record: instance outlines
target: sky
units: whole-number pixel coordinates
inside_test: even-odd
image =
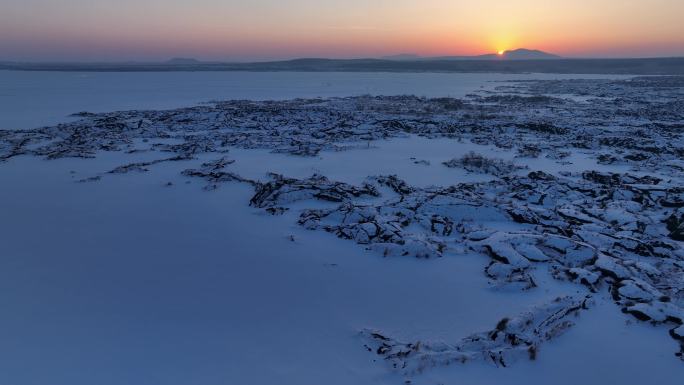
[[[684,0],[340,0],[7,0],[2,0],[0,7],[0,60],[37,61],[146,61],[165,60],[172,57],[194,57],[202,60],[251,61],[308,57],[352,58],[411,53],[423,55],[472,55],[518,48],[538,49],[568,57],[629,57],[684,56]]]

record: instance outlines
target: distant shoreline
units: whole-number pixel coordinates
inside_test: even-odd
[[[650,75],[684,75],[684,58],[646,58],[644,59],[585,59],[519,60],[502,61],[492,60],[429,60],[401,61],[376,59],[300,59],[285,61],[242,63],[201,63],[185,64],[163,63],[0,63],[0,70],[78,72],[206,72],[210,71],[275,72],[395,72],[418,73],[429,72],[446,73],[539,73],[578,74]]]

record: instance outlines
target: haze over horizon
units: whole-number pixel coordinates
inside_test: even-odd
[[[408,53],[424,56],[476,55],[520,48],[536,49],[566,57],[635,57],[684,56],[684,24],[679,20],[684,13],[684,3],[680,0],[656,0],[648,2],[629,0],[579,0],[570,3],[559,0],[537,1],[533,0],[511,1],[378,0],[371,4],[361,0],[295,0],[282,3],[275,0],[255,0],[247,4],[238,1],[198,0],[192,2],[181,0],[67,0],[57,3],[46,0],[5,0],[0,15],[0,61],[161,61],[176,57],[190,57],[208,61],[255,61],[313,57],[344,58],[376,57]]]

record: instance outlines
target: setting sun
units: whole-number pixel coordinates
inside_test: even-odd
[[[504,50],[500,50],[496,53],[498,53],[498,55],[502,55],[506,52]]]

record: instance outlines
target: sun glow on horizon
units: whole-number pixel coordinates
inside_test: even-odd
[[[505,50],[498,50],[497,53],[498,55],[502,56],[505,52]]]

